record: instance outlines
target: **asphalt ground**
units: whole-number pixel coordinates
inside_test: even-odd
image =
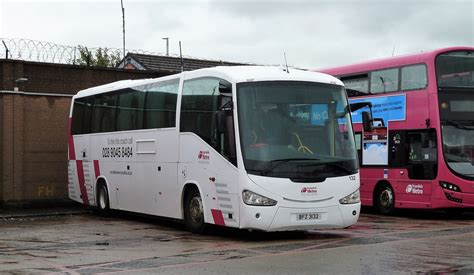
[[[212,226],[205,234],[197,235],[186,232],[180,222],[116,211],[111,217],[101,217],[93,213],[90,208],[58,209],[24,211],[13,213],[0,212],[0,274],[229,274],[347,274],[414,273],[449,274],[474,274],[474,213],[470,212],[461,216],[453,216],[440,211],[403,211],[395,216],[382,216],[371,213],[370,209],[365,209],[357,224],[347,229],[291,232],[253,232]]]

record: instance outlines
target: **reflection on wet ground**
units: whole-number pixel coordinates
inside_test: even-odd
[[[180,223],[167,220],[116,212],[113,217],[103,218],[92,214],[0,220],[0,273],[72,273],[76,274],[109,273],[207,273],[274,273],[337,273],[424,272],[474,274],[474,212],[458,217],[452,217],[442,212],[404,211],[395,216],[378,216],[366,210],[357,224],[347,229],[292,232],[255,232],[217,227],[212,227],[205,235],[194,235],[185,231]]]

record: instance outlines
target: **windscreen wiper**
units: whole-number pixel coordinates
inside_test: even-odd
[[[474,128],[471,128],[464,125],[458,123],[451,120],[447,120],[445,121],[448,125],[449,124],[459,129],[466,130],[474,130]]]
[[[320,162],[322,163],[307,164],[299,167],[319,166],[324,165],[335,167],[340,169],[350,174],[356,173],[357,172],[356,169],[351,169],[351,168],[341,164],[340,162]]]
[[[275,163],[276,164],[265,170],[261,172],[261,175],[265,176],[279,166],[284,163],[286,163],[292,161],[317,161],[320,159],[312,158],[287,158],[285,159],[277,159],[270,161],[271,164]],[[277,164],[276,162],[278,162]]]

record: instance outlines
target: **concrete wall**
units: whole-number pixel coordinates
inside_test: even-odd
[[[137,71],[133,71],[50,64],[5,60],[0,60],[0,207],[33,206],[58,205],[67,202],[67,123],[71,97],[79,90],[123,79],[131,79],[157,77],[165,74]],[[29,78],[26,83],[15,84],[15,80],[22,77]],[[16,86],[20,92],[14,92]]]

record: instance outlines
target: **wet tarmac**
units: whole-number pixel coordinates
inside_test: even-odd
[[[320,274],[325,273],[356,274],[404,273],[474,274],[474,212],[454,218],[442,212],[405,211],[395,216],[380,216],[368,212],[362,214],[358,223],[349,229],[274,233],[254,232],[216,227],[211,228],[204,236],[186,232],[181,224],[171,221],[134,215],[120,212],[106,218],[91,214],[77,214],[62,216],[7,218],[0,219],[0,274],[104,274],[108,273],[139,274]]]

